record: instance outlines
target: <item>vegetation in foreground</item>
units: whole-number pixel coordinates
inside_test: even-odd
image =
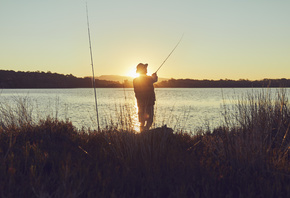
[[[132,131],[110,128],[100,131],[76,130],[70,122],[48,118],[35,123],[29,118],[29,114],[23,109],[15,114],[1,109],[0,130],[0,197],[7,197],[289,197],[290,193],[290,132],[290,109],[287,99],[284,94],[278,94],[274,100],[265,93],[249,95],[246,100],[242,99],[234,106],[234,114],[230,114],[225,107],[225,125],[210,132],[201,131],[194,135],[180,131],[173,131],[166,127],[155,129],[141,133],[136,133]]]

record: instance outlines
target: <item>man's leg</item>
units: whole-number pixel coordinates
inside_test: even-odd
[[[140,131],[141,133],[144,129],[145,121],[145,106],[143,105],[138,105],[138,116],[140,124]]]
[[[148,105],[146,109],[146,113],[148,117],[147,120],[146,127],[145,125],[146,130],[150,130],[149,129],[152,125],[153,124],[154,110],[154,105]]]

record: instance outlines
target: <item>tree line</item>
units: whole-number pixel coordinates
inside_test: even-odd
[[[55,73],[49,72],[51,71],[45,72],[38,72],[40,71],[32,72],[27,72],[17,71],[19,72],[12,71],[0,70],[0,88],[92,88],[92,78],[90,77],[79,78],[72,75],[73,74],[66,75]],[[123,87],[121,83],[113,81],[100,80],[96,79],[95,83],[96,87],[100,88]]]
[[[290,87],[290,79],[287,79],[284,78],[280,79],[272,79],[254,80],[254,81],[242,79],[238,80],[227,80],[229,79],[222,80],[224,79],[216,80],[204,80],[184,79],[172,79],[165,81],[160,82],[155,86],[157,87],[184,88],[219,88],[223,87],[234,88],[258,87]]]
[[[29,72],[6,70],[0,70],[0,88],[92,88],[92,77],[84,77],[82,78],[76,77],[71,74],[67,75],[49,72],[42,72],[38,71],[34,72]],[[290,79],[280,78],[282,79],[270,79],[256,80],[254,81],[242,79],[238,80],[221,79],[219,80],[206,80],[184,79],[171,79],[164,81],[159,82],[155,84],[155,87],[160,88],[213,88],[228,87],[233,88],[256,87],[290,87]],[[112,88],[133,87],[132,81],[126,80],[124,82],[114,81],[100,80],[96,79],[95,84],[96,88]]]

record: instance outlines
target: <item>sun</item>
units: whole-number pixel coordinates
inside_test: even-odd
[[[139,75],[140,74],[136,73],[136,69],[134,69],[136,68],[132,69],[125,75],[133,78],[139,77]]]

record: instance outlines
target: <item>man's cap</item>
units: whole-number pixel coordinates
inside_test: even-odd
[[[148,65],[146,62],[146,64],[140,63],[137,65],[137,69],[136,72],[143,71],[141,70],[145,71],[143,70],[147,69]]]

